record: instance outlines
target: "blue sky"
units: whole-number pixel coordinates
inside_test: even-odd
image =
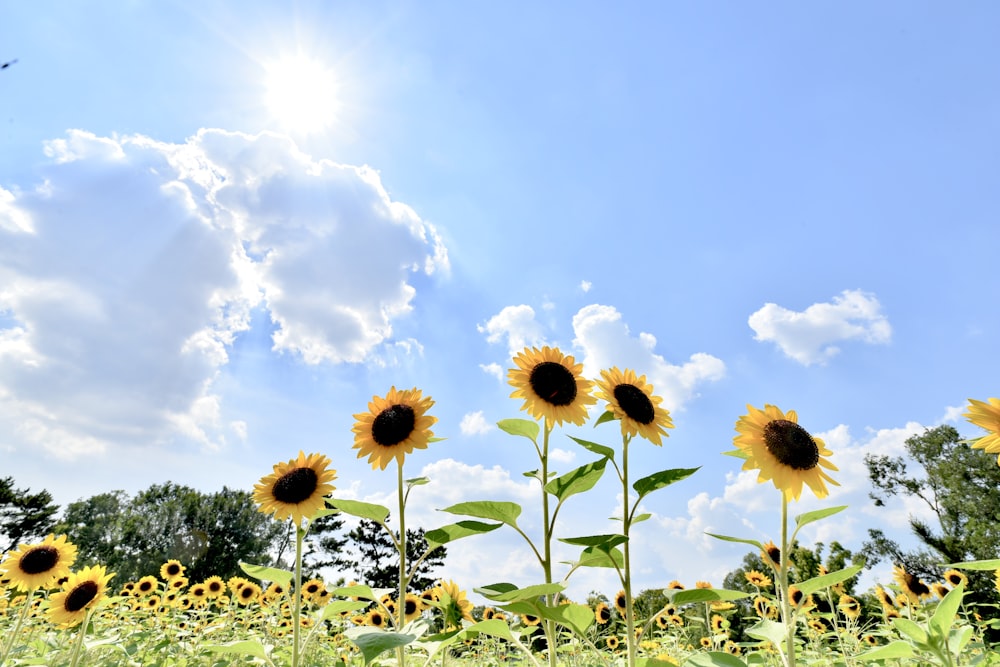
[[[959,415],[967,399],[995,396],[998,287],[994,276],[1000,136],[995,5],[971,2],[958,11],[930,3],[767,4],[718,3],[565,3],[327,2],[157,3],[7,5],[0,40],[0,93],[0,473],[66,502],[120,487],[131,492],[168,480],[204,489],[245,488],[301,449],[331,456],[342,496],[389,502],[396,475],[371,469],[351,451],[353,415],[391,387],[417,387],[434,398],[439,442],[407,459],[407,475],[433,478],[413,493],[410,522],[432,528],[449,520],[436,510],[461,500],[505,499],[523,502],[529,531],[538,494],[520,473],[535,466],[531,446],[496,431],[496,420],[520,416],[504,376],[523,345],[555,344],[585,363],[588,376],[613,365],[647,374],[677,424],[662,447],[633,447],[638,471],[703,466],[694,477],[647,500],[652,519],[638,527],[638,587],[723,578],[745,551],[704,537],[705,530],[765,540],[778,537],[777,494],[729,458],[735,422],[749,404],[797,410],[804,427],[827,438],[841,485],[827,500],[804,499],[799,510],[849,503],[850,511],[803,537],[858,548],[870,526],[899,536],[913,506],[871,507],[863,453],[901,453],[904,438],[945,421],[978,435]],[[454,545],[447,572],[467,588],[503,580],[532,584],[540,577],[513,534],[500,532]],[[562,514],[561,536],[608,531],[618,498],[609,479]],[[564,471],[590,460],[566,435],[617,443],[613,427],[557,432],[558,464]],[[604,572],[573,578],[572,593],[618,589]],[[313,99],[274,86],[291,81],[290,59]]]

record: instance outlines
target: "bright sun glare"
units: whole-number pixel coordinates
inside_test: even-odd
[[[266,65],[266,104],[273,117],[287,130],[306,133],[321,131],[334,123],[338,107],[337,86],[333,71],[321,63],[309,57],[300,54],[292,57],[284,57]]]

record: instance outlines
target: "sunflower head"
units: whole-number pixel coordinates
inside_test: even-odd
[[[616,595],[614,599],[614,605],[619,614],[624,618],[626,614],[627,608],[626,594],[624,590],[620,590]]]
[[[274,515],[279,521],[291,517],[295,526],[301,526],[303,519],[312,519],[325,505],[324,497],[332,492],[335,488],[330,482],[336,478],[336,470],[329,469],[330,459],[321,454],[314,453],[307,455],[300,451],[298,458],[274,465],[272,473],[264,477],[255,485],[253,497],[258,504],[261,512]]]
[[[773,405],[765,405],[764,411],[748,405],[748,414],[740,417],[735,427],[738,435],[734,437],[734,444],[747,456],[742,470],[759,470],[758,481],[762,483],[771,479],[777,489],[781,490],[787,500],[798,500],[801,495],[803,483],[807,484],[820,499],[829,494],[825,483],[838,484],[821,469],[838,470],[824,457],[832,455],[822,440],[811,435],[797,423],[796,411],[783,412]]]
[[[368,407],[368,412],[353,415],[358,420],[352,430],[355,435],[354,449],[358,449],[358,459],[367,456],[372,469],[379,468],[384,470],[394,458],[401,466],[406,455],[417,449],[425,449],[433,435],[430,428],[438,419],[425,413],[435,403],[430,397],[422,397],[422,391],[415,389],[399,391],[393,386],[385,397],[374,396]]]
[[[662,445],[661,436],[668,436],[665,429],[674,427],[668,411],[660,406],[663,397],[653,395],[653,386],[647,383],[645,375],[637,377],[635,372],[630,369],[620,370],[615,367],[609,370],[601,370],[601,378],[597,383],[597,397],[607,401],[607,411],[612,413],[616,419],[620,420],[622,435],[631,437],[637,434],[656,445]]]
[[[909,603],[919,604],[921,600],[925,599],[931,596],[932,592],[928,586],[916,576],[910,573],[901,565],[894,566],[893,576],[901,591],[901,597]]]
[[[540,350],[534,347],[526,349],[514,357],[516,368],[508,370],[508,381],[515,389],[510,398],[520,398],[525,401],[521,409],[536,419],[544,419],[548,427],[569,423],[583,425],[587,418],[587,408],[598,400],[591,394],[593,383],[582,377],[582,364],[577,364],[573,356],[564,355],[559,349],[546,346]]]
[[[453,580],[447,581],[441,580],[436,592],[443,618],[444,628],[460,628],[463,620],[474,621],[472,616],[473,604],[467,599],[466,592],[459,587]]]
[[[166,581],[170,581],[184,575],[185,570],[185,566],[181,564],[179,560],[174,559],[170,559],[161,566],[160,571],[160,577]]]
[[[9,553],[0,566],[0,575],[9,580],[11,586],[22,591],[33,590],[40,587],[49,587],[61,578],[70,575],[70,569],[77,556],[77,546],[67,541],[66,535],[55,536],[50,533],[42,542],[35,544],[22,544],[15,550]]]
[[[969,409],[964,415],[970,422],[988,431],[988,435],[978,438],[973,442],[972,447],[978,449],[982,449],[988,453],[998,454],[998,463],[1000,463],[1000,398],[989,398],[987,402],[969,399]]]
[[[612,616],[609,606],[606,603],[600,602],[595,609],[595,619],[598,625],[605,625],[611,620]]]
[[[107,573],[105,567],[99,565],[84,568],[78,572],[71,574],[63,586],[61,591],[52,595],[49,600],[48,618],[54,624],[63,628],[73,627],[79,624],[86,618],[88,611],[97,605],[105,595],[107,585],[115,573]]]
[[[754,570],[746,571],[744,575],[748,583],[758,588],[766,588],[772,586],[772,580],[761,572]]]
[[[960,585],[965,585],[969,582],[967,576],[961,571],[954,569],[949,569],[944,572],[943,579],[952,587],[956,587]]]

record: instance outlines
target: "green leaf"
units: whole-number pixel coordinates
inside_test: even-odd
[[[620,569],[624,567],[624,557],[620,549],[614,548],[609,551],[602,550],[596,547],[588,547],[584,549],[575,565],[585,567],[594,567],[615,568]]]
[[[650,513],[643,513],[632,518],[631,525],[650,519],[653,515]]]
[[[615,454],[615,450],[607,446],[570,436],[568,436],[578,444],[582,446],[589,451],[608,459],[613,459]]]
[[[539,597],[562,591],[566,586],[559,583],[538,584],[519,589],[510,584],[502,583],[481,588],[473,589],[478,593],[491,600],[504,603],[525,600],[533,600]]]
[[[374,601],[378,599],[373,590],[368,585],[355,585],[351,586],[338,588],[330,592],[334,596],[358,598],[365,600]]]
[[[295,575],[292,572],[282,569],[246,563],[241,561],[239,564],[240,568],[248,575],[257,579],[280,583],[287,588]]]
[[[458,633],[459,638],[463,639],[474,636],[479,633],[510,641],[515,639],[507,622],[497,619],[491,619],[478,622],[465,628]]]
[[[424,536],[431,550],[440,546],[468,536],[486,533],[496,529],[503,525],[502,523],[486,523],[470,520],[464,520],[435,529],[426,532]]]
[[[249,655],[267,660],[267,653],[263,645],[257,640],[242,640],[221,644],[203,646],[208,650],[217,653],[231,654]]]
[[[739,538],[733,537],[710,533],[705,533],[714,538],[726,541],[747,544],[754,546],[763,551],[764,549],[763,544],[756,540]]]
[[[928,639],[927,632],[921,626],[909,619],[899,617],[892,619],[893,626],[900,632],[910,638],[918,644],[926,646]]]
[[[334,509],[330,508],[322,508],[316,511],[310,518],[310,521],[314,521],[320,518],[331,515],[339,513],[339,510]]]
[[[343,613],[347,613],[365,608],[370,603],[366,602],[349,600],[335,600],[324,606],[321,618],[323,620],[328,620]]]
[[[414,635],[395,633],[396,632],[373,631],[369,628],[352,628],[343,633],[360,649],[367,665],[374,659],[386,651],[409,644],[416,639]]]
[[[589,463],[552,480],[545,485],[544,490],[548,493],[554,495],[561,501],[575,494],[587,491],[594,487],[603,475],[607,462],[606,457],[595,462]]]
[[[558,623],[570,629],[579,636],[584,636],[588,627],[596,621],[594,611],[588,606],[579,604],[567,604],[563,605],[551,606],[538,605],[538,615]]]
[[[665,591],[672,603],[676,606],[691,603],[700,602],[729,601],[744,598],[750,596],[746,592],[724,589],[689,589],[687,590]]]
[[[964,586],[960,584],[949,592],[938,604],[932,617],[928,622],[928,627],[931,633],[942,639],[947,638],[949,634],[964,595]]]
[[[776,646],[782,646],[787,634],[787,627],[784,623],[763,619],[751,627],[745,630],[746,634],[757,639],[769,641]]]
[[[640,500],[651,492],[660,489],[687,478],[696,472],[701,468],[690,468],[688,469],[673,469],[656,472],[651,475],[635,481],[633,488],[639,495]]]
[[[494,501],[471,501],[457,504],[442,510],[453,514],[472,516],[478,518],[498,521],[516,528],[516,521],[522,510],[518,504],[512,502]]]
[[[847,580],[855,575],[862,570],[862,565],[854,565],[832,573],[811,578],[796,584],[795,585],[805,596]]]
[[[948,564],[943,567],[947,568],[963,569],[974,570],[993,570],[1000,569],[1000,559],[995,559],[991,560],[982,560]]]
[[[856,659],[866,662],[881,660],[888,660],[904,658],[911,658],[915,656],[913,646],[908,642],[901,640],[896,640],[888,644],[856,655]]]
[[[718,652],[713,651],[707,652],[694,653],[690,656],[682,663],[682,667],[746,667],[746,663],[739,658],[724,652]],[[657,661],[665,665],[670,663]]]
[[[415,478],[412,478],[405,481],[406,486],[409,487],[428,484],[430,481],[428,477],[419,477]]]
[[[973,627],[967,625],[955,629],[949,634],[947,645],[953,655],[960,655],[964,647],[972,637],[973,631]]]
[[[614,414],[612,411],[606,411],[595,421],[594,426],[595,428],[600,425],[604,423],[617,420]]]
[[[833,515],[839,513],[849,506],[843,505],[804,513],[795,517],[797,529],[802,527],[808,524]]]
[[[575,546],[594,547],[606,552],[614,547],[629,541],[625,535],[619,534],[603,534],[605,535],[584,536],[572,538],[556,538],[561,542]]]
[[[527,438],[536,443],[540,428],[537,422],[523,419],[505,419],[496,423],[500,429],[511,435],[520,436]]]
[[[731,451],[722,452],[722,454],[728,456],[745,460],[749,458],[749,454],[745,451],[741,449],[729,450]]]
[[[384,523],[389,514],[389,509],[383,506],[375,504],[352,500],[338,499],[331,499],[326,502],[334,507],[347,514],[365,519],[374,521],[380,525]]]

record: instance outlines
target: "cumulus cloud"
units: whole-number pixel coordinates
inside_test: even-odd
[[[643,333],[633,336],[618,310],[611,306],[593,304],[581,308],[573,318],[574,345],[583,350],[583,361],[588,375],[594,377],[602,370],[613,366],[633,369],[640,374],[645,374],[658,394],[664,398],[664,407],[676,411],[696,395],[698,387],[705,383],[720,380],[725,374],[725,363],[708,353],[696,352],[680,365],[670,363],[662,356],[655,353],[656,339],[652,334]]]
[[[419,352],[417,341],[392,341],[393,321],[410,310],[416,289],[408,282],[411,274],[449,271],[447,252],[437,231],[406,205],[390,199],[374,170],[310,158],[285,136],[205,130],[181,144],[162,143],[143,136],[107,138],[76,130],[46,144],[41,184],[33,189],[0,189],[0,429],[64,458],[105,449],[110,444],[148,444],[180,437],[215,448],[246,433],[224,421],[213,383],[236,336],[250,327],[250,312],[263,307],[274,323],[273,350],[299,356],[304,362],[365,362]]]
[[[840,351],[836,344],[843,341],[858,340],[873,344],[885,344],[891,340],[891,327],[875,295],[858,290],[846,290],[828,303],[815,303],[801,312],[793,311],[773,303],[766,303],[762,308],[750,315],[748,323],[755,333],[755,340],[773,342],[788,356],[804,365],[823,364]]]
[[[486,324],[477,326],[478,332],[486,334],[487,343],[501,343],[506,337],[509,355],[513,357],[527,346],[541,346],[545,344],[543,327],[535,318],[535,311],[530,305],[521,305],[504,307],[500,312],[489,319]]]
[[[486,373],[494,377],[499,381],[503,381],[503,368],[497,363],[493,362],[488,364],[479,364],[480,368]]]
[[[485,418],[482,411],[477,411],[464,415],[460,423],[460,430],[463,435],[481,435],[489,432],[495,428],[492,424],[488,423]]]

